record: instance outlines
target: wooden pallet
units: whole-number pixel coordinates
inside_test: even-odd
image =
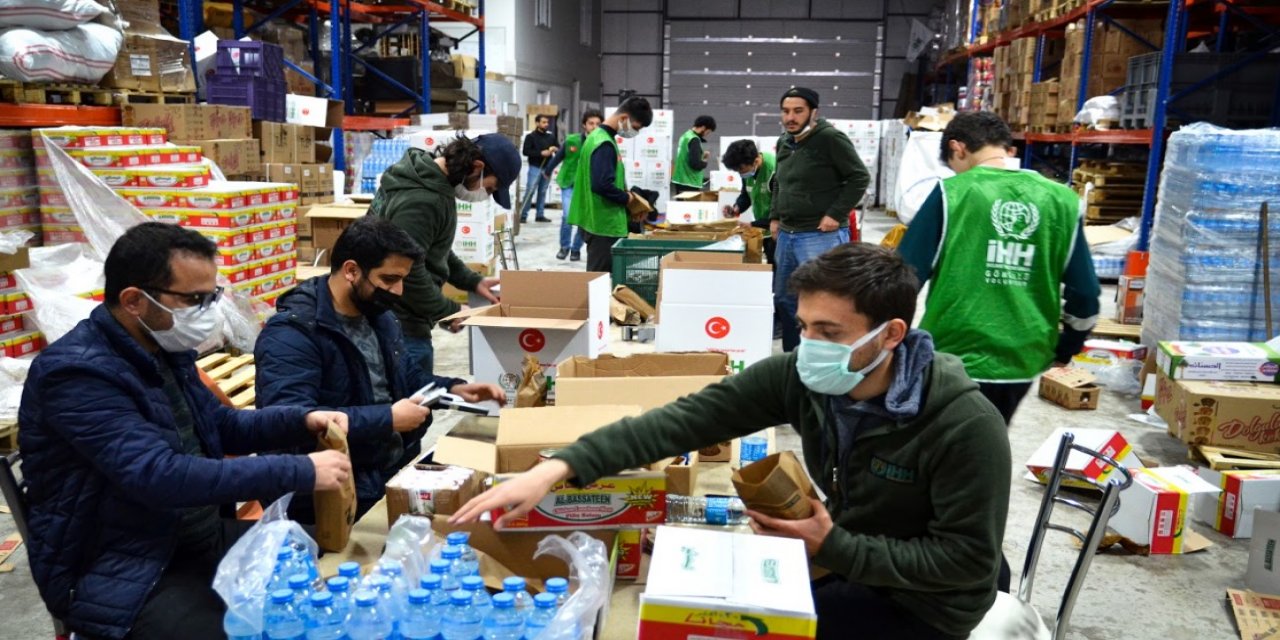
[[[1087,203],[1091,205],[1097,204],[1122,206],[1141,206],[1143,199],[1143,190],[1139,187],[1122,186],[1124,187],[1117,187],[1095,188],[1089,191]],[[1076,191],[1083,192],[1083,185]]]
[[[1079,168],[1098,175],[1122,176],[1145,177],[1146,170],[1146,166],[1136,163],[1122,163],[1094,160],[1084,160],[1079,164]]]
[[[1208,463],[1211,469],[1220,470],[1280,469],[1280,455],[1201,445],[1191,449]]]
[[[207,374],[230,399],[235,408],[240,409],[253,408],[256,398],[255,380],[256,372],[253,355],[232,356],[226,353],[215,353],[200,359],[196,365]]]
[[[1103,318],[1099,318],[1096,325],[1091,331],[1090,335],[1096,337],[1121,338],[1136,341],[1140,338],[1141,325],[1131,325],[1119,323],[1109,319]]]
[[[1114,205],[1090,205],[1086,207],[1086,219],[1092,221],[1105,221],[1118,222],[1127,218],[1141,215],[1141,203],[1134,204]]]
[[[138,92],[117,90],[113,95],[115,102],[120,105],[137,104],[193,104],[197,101],[194,93],[168,93]]]
[[[109,106],[113,105],[112,90],[90,85],[58,84],[36,84],[24,83],[11,80],[0,80],[0,102],[18,104],[82,105],[87,106]]]

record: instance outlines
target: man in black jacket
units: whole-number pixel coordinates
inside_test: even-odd
[[[528,162],[528,169],[526,183],[526,190],[537,189],[537,210],[535,219],[539,222],[551,222],[545,215],[546,194],[550,182],[549,177],[552,159],[558,150],[556,135],[549,131],[550,117],[546,115],[539,115],[536,119],[536,129],[527,135],[523,143],[522,153]],[[520,217],[521,222],[527,222],[528,210],[533,203],[532,199],[526,198]]]

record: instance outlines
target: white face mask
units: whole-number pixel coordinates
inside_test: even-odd
[[[207,308],[194,307],[171,309],[160,303],[144,291],[143,294],[153,303],[171,314],[173,321],[173,327],[166,330],[154,330],[138,319],[162,349],[171,353],[179,353],[192,350],[207,340],[216,328],[218,320],[217,314],[211,305]]]
[[[628,139],[635,138],[640,131],[632,128],[631,123],[628,118],[619,122],[618,135],[623,138]]]
[[[476,189],[466,189],[465,182],[455,186],[455,197],[459,200],[472,203],[483,202],[489,199],[490,195],[483,185],[484,175],[482,168]]]

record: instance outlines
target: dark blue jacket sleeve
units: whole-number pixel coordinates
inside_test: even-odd
[[[349,419],[348,439],[354,443],[383,440],[392,434],[392,417],[390,404],[354,406],[322,406],[319,401],[322,378],[324,374],[319,347],[297,327],[285,324],[268,324],[261,333],[255,346],[257,407],[298,406],[313,410],[317,409],[341,411],[347,414]]]
[[[550,176],[556,167],[564,160],[566,151],[565,146],[561,146],[550,160],[549,160],[547,165],[543,171],[546,175]]]
[[[940,184],[930,193],[912,221],[898,248],[899,255],[914,268],[922,285],[930,279],[934,263],[941,249],[941,244],[944,228],[944,213],[943,194]]]
[[[701,171],[707,167],[707,162],[703,157],[703,153],[702,142],[700,138],[694,137],[688,142],[688,152],[686,161],[690,168],[696,171]]]
[[[1089,248],[1081,224],[1078,228],[1072,252],[1062,278],[1063,290],[1063,308],[1062,329],[1056,351],[1056,361],[1065,363],[1081,351],[1090,332],[1096,324],[1100,308],[1099,298],[1101,291]]]
[[[111,482],[140,501],[158,508],[178,508],[252,500],[265,495],[281,495],[289,491],[312,492],[315,483],[314,466],[306,456],[286,455],[247,456],[228,459],[213,459],[178,453],[164,435],[164,427],[146,420],[138,408],[137,400],[112,377],[112,372],[96,371],[86,367],[70,367],[52,373],[40,382],[41,412],[50,426]]]
[[[607,144],[602,144],[595,149],[591,157],[591,185],[592,191],[609,201],[622,206],[626,205],[629,199],[627,192],[618,189],[615,182],[618,158],[613,145]]]

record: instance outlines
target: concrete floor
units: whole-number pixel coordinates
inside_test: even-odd
[[[1227,587],[1242,587],[1249,542],[1229,540],[1199,523],[1191,525],[1215,544],[1209,550],[1192,555],[1141,557],[1118,552],[1103,554],[1094,561],[1076,608],[1068,638],[1074,640],[1149,639],[1190,640],[1238,638],[1223,592]],[[1098,411],[1070,412],[1036,398],[1034,389],[1022,405],[1009,431],[1014,463],[1009,473],[1013,488],[1005,545],[1006,555],[1015,568],[1015,584],[1042,492],[1038,486],[1024,479],[1023,463],[1057,427],[1114,428],[1125,434],[1145,458],[1162,465],[1186,463],[1186,448],[1162,431],[1128,419],[1127,414],[1137,411],[1137,400],[1104,392]],[[31,580],[24,546],[7,561],[16,569],[0,576],[0,640],[47,640],[52,637],[50,622]],[[1051,620],[1077,551],[1071,536],[1051,532],[1042,554],[1034,603]],[[549,270],[582,269],[581,263],[555,261],[558,225],[529,223],[523,227],[518,243],[522,268]],[[466,376],[467,354],[465,334],[454,336],[437,332],[435,339],[438,374]],[[868,216],[866,238],[877,242],[894,222],[874,212]],[[457,421],[447,414],[440,417],[427,436],[427,447]],[[779,430],[779,447],[799,450],[799,443],[793,431],[783,428]],[[0,540],[14,530],[12,517],[0,514]],[[1058,509],[1055,521],[1082,524],[1070,509]],[[620,343],[616,352],[647,350],[649,346]],[[1113,287],[1104,287],[1104,314],[1110,307]],[[558,223],[559,211],[547,212]]]

